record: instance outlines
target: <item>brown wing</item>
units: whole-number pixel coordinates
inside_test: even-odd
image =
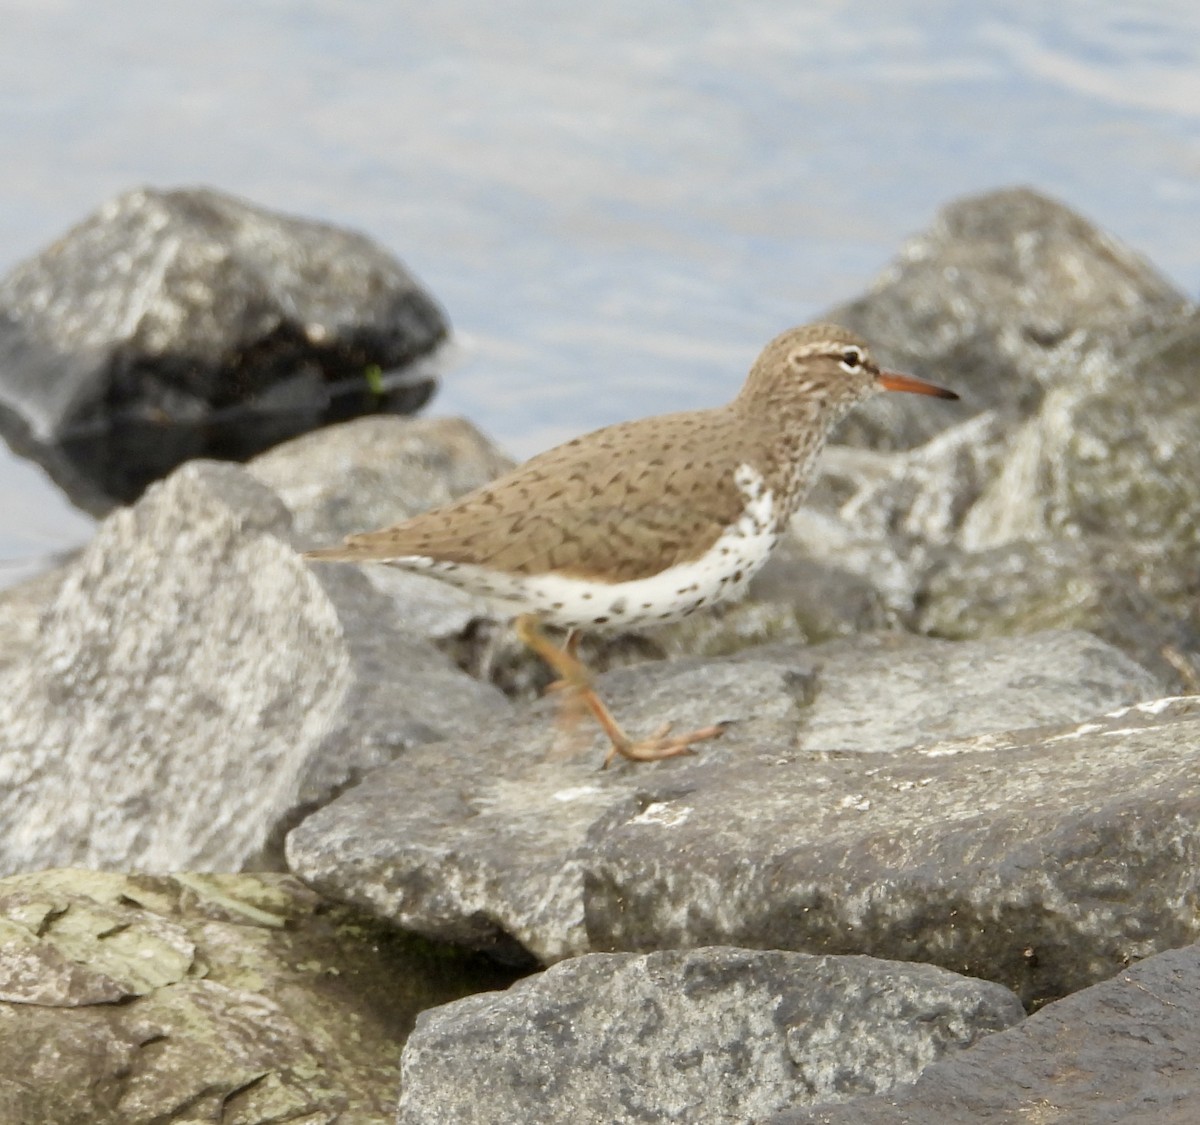
[[[732,478],[741,457],[722,439],[729,421],[724,408],[625,422],[587,435],[539,455],[498,480],[443,507],[383,530],[352,536],[340,547],[313,552],[307,557],[343,561],[381,561],[414,555],[463,564],[483,564],[517,573],[551,572],[578,577],[602,574],[608,582],[645,577],[702,552],[741,512],[744,501]]]

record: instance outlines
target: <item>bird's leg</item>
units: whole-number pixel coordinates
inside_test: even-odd
[[[568,736],[573,736],[586,710],[585,704],[578,684],[573,684],[564,678],[559,678],[547,685],[546,693],[561,693],[561,702],[559,710],[559,724]],[[568,633],[561,652],[579,663],[586,673],[586,667],[578,657],[578,649],[583,633],[578,629],[571,629]]]
[[[619,755],[635,761],[651,761],[691,753],[693,743],[718,737],[723,733],[724,725],[715,725],[682,735],[669,736],[670,724],[665,724],[647,739],[634,742],[625,732],[593,688],[591,674],[576,654],[577,632],[570,635],[564,648],[560,649],[542,632],[535,615],[525,614],[517,617],[514,624],[518,638],[549,665],[558,675],[564,687],[576,693],[592,713],[611,742],[611,748],[601,768],[605,768]]]

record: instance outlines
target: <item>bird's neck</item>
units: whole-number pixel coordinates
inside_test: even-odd
[[[829,405],[810,402],[780,404],[778,409],[765,412],[759,403],[748,418],[748,428],[755,436],[747,453],[763,476],[776,499],[776,509],[781,528],[794,514],[811,486],[816,462],[835,423],[849,408],[831,410]],[[734,402],[734,408],[744,410],[746,404]]]

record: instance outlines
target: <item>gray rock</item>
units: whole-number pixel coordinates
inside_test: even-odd
[[[1193,1125],[1200,1102],[1200,1073],[1194,1064],[1200,1044],[1200,946],[1193,945],[1159,954],[1120,972],[1112,979],[1047,1006],[1019,1026],[988,1037],[969,1050],[931,1065],[914,1085],[840,1106],[786,1111],[770,1118],[770,1125],[972,1125],[982,1121],[1020,1125],[1032,1122],[1066,1122],[1082,1125]]]
[[[56,596],[67,572],[63,566],[39,574],[16,585],[0,590],[0,673],[27,660],[29,651],[36,645],[39,636],[41,619],[46,607]]]
[[[291,513],[295,539],[305,547],[331,544],[350,534],[387,526],[448,502],[488,482],[513,467],[513,462],[469,422],[458,418],[408,418],[391,415],[375,415],[320,429],[277,446],[247,463],[247,471],[277,492]]]
[[[931,963],[1004,983],[1032,1006],[1102,980],[1128,962],[1195,939],[1200,927],[1188,904],[1197,890],[1191,831],[1200,818],[1200,789],[1195,780],[1200,732],[1200,698],[1145,703],[1080,725],[976,737],[881,757],[754,755],[690,788],[643,788],[636,803],[592,842],[585,879],[585,923],[592,947],[631,950],[721,943],[833,953],[856,952]],[[802,783],[790,778],[803,765]]]
[[[1025,418],[1037,410],[1046,389],[1074,378],[1080,355],[1087,352],[1089,336],[1129,339],[1182,313],[1189,305],[1184,296],[1137,254],[1062,204],[1024,187],[995,191],[955,201],[940,212],[929,230],[911,239],[866,295],[829,313],[829,317],[864,334],[884,361],[954,387],[964,397],[960,415],[998,406]],[[907,448],[920,444],[945,426],[948,411],[931,412],[901,395],[887,396],[849,418],[838,434],[841,441],[881,448]]]
[[[17,450],[40,461],[79,506],[99,512],[137,497],[147,484],[186,459],[205,455],[241,459],[322,423],[380,409],[415,410],[430,397],[436,382],[429,371],[408,366],[434,350],[449,331],[441,311],[396,259],[363,236],[317,222],[281,216],[215,191],[140,189],[119,196],[0,281],[0,430]],[[365,375],[372,367],[389,373],[372,389]]]
[[[468,421],[452,418],[407,418],[379,415],[325,428],[283,444],[255,458],[246,466],[250,473],[274,489],[291,511],[295,541],[305,548],[333,544],[348,535],[393,524],[447,502],[494,479],[514,464]],[[497,646],[490,636],[479,633],[477,623],[491,612],[486,603],[452,586],[420,574],[376,565],[360,568],[367,580],[391,601],[406,630],[442,645],[456,661],[487,679]],[[513,655],[527,667],[528,655]]]
[[[161,871],[184,868],[226,870],[278,864],[282,834],[297,818],[406,747],[452,734],[465,737],[509,710],[500,693],[461,674],[439,652],[401,628],[387,603],[354,570],[311,570],[288,544],[288,513],[272,492],[234,465],[196,462],[183,467],[131,508],[114,513],[63,576],[56,595],[40,619],[38,639],[0,679],[0,870],[69,864]]]
[[[0,1119],[8,1123],[146,1125],[167,1121],[304,1121],[316,1125],[387,1120],[395,1103],[402,1043],[420,1009],[508,983],[504,973],[465,957],[429,950],[352,911],[333,907],[285,876],[129,876],[77,870],[54,870],[0,879]]]
[[[565,962],[500,992],[479,995],[422,1013],[404,1051],[398,1125],[615,1125],[663,1122],[743,1123],[795,1103],[839,1101],[912,1081],[929,1063],[990,1033],[1019,1022],[1025,1013],[1014,995],[1001,987],[932,968],[856,957],[810,957],[796,953],[715,948],[647,955],[591,955]]]
[[[910,621],[920,632],[953,639],[1022,634],[1045,629],[1085,629],[1121,649],[1172,689],[1200,692],[1200,623],[1191,619],[1182,598],[1152,592],[1155,586],[1170,588],[1170,575],[1159,574],[1128,545],[1092,537],[1013,542],[981,551],[945,550],[930,557],[915,593]]]
[[[1005,637],[968,645],[896,634],[855,638],[816,647],[806,654],[819,670],[818,694],[802,719],[795,742],[809,751],[879,752],[970,736],[1089,717],[1121,703],[1153,696],[1161,692],[1161,682],[1106,643],[1082,632],[1048,632],[1022,637]]]
[[[1029,722],[1075,721],[1152,691],[1154,680],[1092,637],[1070,634],[1018,643],[839,642],[818,650],[769,649],[734,660],[646,665],[605,675],[600,690],[631,733],[648,731],[670,718],[680,730],[729,719],[726,735],[689,758],[596,772],[601,745],[587,726],[577,734],[587,752],[568,759],[555,752],[551,699],[477,738],[416,748],[302,823],[287,839],[289,867],[323,893],[365,907],[407,929],[512,958],[530,955],[546,963],[588,952],[724,945],[872,955],[930,962],[1008,984],[1027,998],[1053,997],[1103,978],[1126,956],[1142,956],[1191,937],[1197,923],[1186,907],[1194,870],[1179,854],[1179,828],[1200,813],[1194,776],[1198,722],[1188,703],[1171,706],[1148,731],[1123,732],[1143,719],[1097,720],[1097,732],[1057,727],[1002,735],[1027,697]],[[965,730],[992,731],[967,741],[929,742]],[[841,743],[892,754],[837,750]]]
[[[1058,388],[1047,400],[1042,410],[1015,435],[1003,466],[965,519],[961,536],[964,546],[982,549],[1021,539],[1086,536],[1129,543],[1141,558],[1158,561],[1165,555],[1177,570],[1190,571],[1200,542],[1200,511],[1194,486],[1200,472],[1200,457],[1194,439],[1200,416],[1195,394],[1195,372],[1200,359],[1200,316],[1198,312],[1169,330],[1149,335],[1122,353],[1097,354],[1092,360],[1093,377]],[[1198,589],[1194,573],[1184,593],[1192,599]]]

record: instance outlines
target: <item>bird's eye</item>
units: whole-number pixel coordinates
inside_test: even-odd
[[[840,366],[849,373],[854,374],[862,369],[864,362],[864,355],[862,350],[854,345],[846,348],[841,352]]]

